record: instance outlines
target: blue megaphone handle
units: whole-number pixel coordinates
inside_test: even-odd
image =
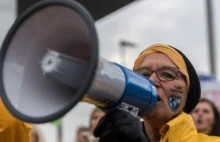
[[[124,91],[122,97],[113,105],[117,105],[119,109],[121,109],[127,111],[136,116],[143,116],[144,114],[148,114],[152,112],[153,108],[156,106],[157,100],[157,95],[156,88],[153,83],[153,82],[149,80],[145,77],[130,70],[120,65],[115,63],[115,64],[121,68],[124,73],[126,82]]]

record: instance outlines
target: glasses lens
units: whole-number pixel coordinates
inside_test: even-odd
[[[144,68],[142,69],[136,70],[136,72],[147,78],[149,78],[150,77],[152,73],[151,72],[148,68]]]
[[[160,79],[161,80],[166,81],[170,81],[175,79],[177,75],[178,72],[179,71],[174,68],[164,67],[165,68],[161,68],[157,70],[157,74]]]

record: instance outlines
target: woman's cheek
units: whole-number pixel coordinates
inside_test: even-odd
[[[174,112],[175,111],[179,109],[182,103],[182,97],[183,91],[183,87],[175,85],[172,87],[171,87],[169,91],[170,91],[170,93],[167,99],[169,108],[170,108],[170,110]]]

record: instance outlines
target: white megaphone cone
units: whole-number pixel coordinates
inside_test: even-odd
[[[3,101],[11,113],[17,117],[25,121],[35,123],[42,123],[54,120],[64,115],[80,101],[86,102],[97,106],[106,110],[111,109],[116,107],[129,112],[134,115],[142,116],[143,114],[150,113],[156,104],[157,98],[156,90],[152,82],[128,69],[115,63],[112,63],[98,56],[98,41],[95,28],[94,23],[90,15],[81,5],[74,1],[67,1],[52,0],[48,1],[42,1],[34,5],[24,12],[14,23],[8,33],[2,45],[0,65],[1,72],[0,79],[1,83],[0,88]]]

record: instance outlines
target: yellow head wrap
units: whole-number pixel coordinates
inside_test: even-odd
[[[183,58],[176,50],[169,46],[164,44],[155,44],[153,45],[152,45],[144,50],[135,61],[134,66],[134,70],[138,69],[140,66],[145,57],[149,55],[150,54],[157,52],[160,52],[166,55],[184,74],[186,77],[186,82],[188,90],[189,90],[190,82],[189,75],[187,69],[186,64]]]

